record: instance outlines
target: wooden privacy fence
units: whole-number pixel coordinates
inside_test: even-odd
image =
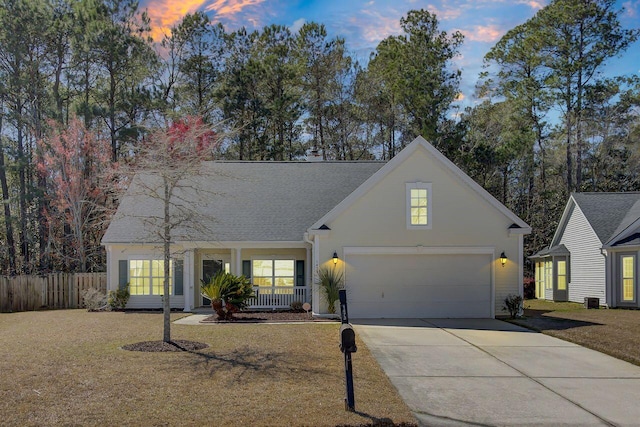
[[[90,288],[94,288],[106,294],[106,273],[54,273],[43,276],[24,275],[12,277],[0,276],[0,312],[14,312],[34,310],[46,308],[50,309],[63,308],[80,308],[83,304],[82,297],[84,292]]]

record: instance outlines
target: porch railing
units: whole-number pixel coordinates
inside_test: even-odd
[[[255,297],[249,300],[249,304],[250,308],[261,309],[271,309],[290,308],[291,303],[296,302],[310,302],[310,289],[306,287],[294,286],[296,287],[286,286],[276,286],[272,287],[258,286],[253,287]]]

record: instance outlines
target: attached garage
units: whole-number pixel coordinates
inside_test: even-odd
[[[493,249],[484,248],[448,248],[444,249],[430,248],[419,249],[413,248],[345,248],[345,275],[349,312],[351,318],[489,318],[494,316],[492,280]]]

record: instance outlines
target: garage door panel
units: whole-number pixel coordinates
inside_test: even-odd
[[[350,317],[491,317],[491,257],[487,255],[415,255],[351,255],[346,256],[346,270],[345,275]]]

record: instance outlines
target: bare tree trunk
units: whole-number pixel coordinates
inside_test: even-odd
[[[170,250],[171,238],[170,215],[170,193],[169,184],[165,177],[164,182],[164,227],[163,234],[164,258],[163,307],[163,342],[171,342],[170,323],[170,288],[169,284],[170,276]]]
[[[4,210],[4,217],[7,249],[8,253],[8,272],[11,276],[16,273],[16,253],[13,226],[13,222],[11,216],[11,211],[9,201],[9,193],[7,181],[4,152],[4,146],[2,138],[3,115],[0,113],[0,183],[2,190],[2,199]],[[3,103],[0,106],[1,107]]]

